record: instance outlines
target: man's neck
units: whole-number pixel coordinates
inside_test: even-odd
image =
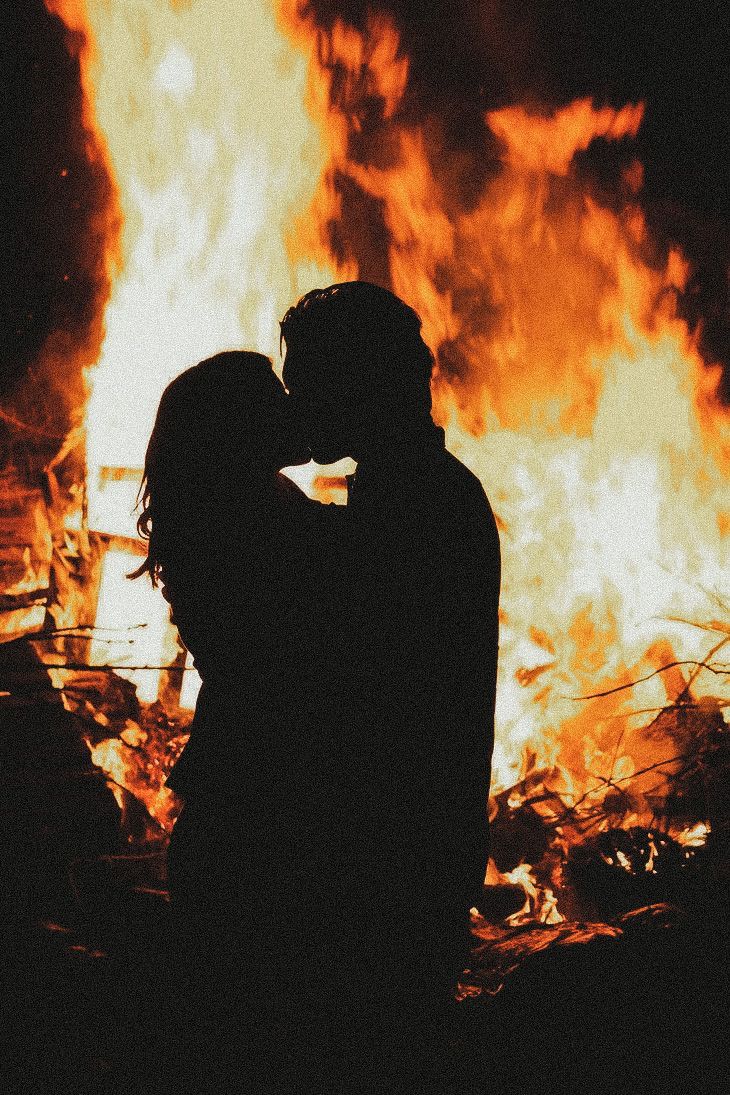
[[[443,435],[441,431],[428,416],[409,423],[390,424],[363,437],[352,449],[352,457],[360,467],[380,463],[385,459],[389,460],[393,458],[399,449],[413,445],[430,444],[439,444]]]

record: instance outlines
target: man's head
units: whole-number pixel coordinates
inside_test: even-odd
[[[431,406],[430,385],[433,356],[420,335],[421,322],[417,314],[394,294],[378,286],[357,280],[311,291],[286,313],[281,325],[281,337],[286,346],[283,379],[307,425],[313,458],[324,465],[377,445],[382,438],[396,436],[429,419]]]

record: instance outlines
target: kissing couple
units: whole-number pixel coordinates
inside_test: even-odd
[[[249,1070],[265,1090],[406,1091],[405,1080],[436,1066],[433,1045],[468,953],[469,912],[483,885],[488,849],[487,801],[494,725],[500,560],[496,523],[480,481],[445,449],[444,432],[431,419],[432,354],[423,340],[419,316],[394,294],[375,285],[354,281],[307,293],[282,319],[283,385],[265,356],[243,351],[223,352],[181,373],[164,391],[147,451],[138,526],[149,550],[140,570],[160,585],[202,681],[189,741],[167,780],[185,802],[169,843],[168,868],[185,1068]],[[326,466],[349,456],[356,464],[344,506],[314,502],[280,471],[312,460]]]

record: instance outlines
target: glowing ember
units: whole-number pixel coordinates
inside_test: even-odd
[[[705,845],[710,832],[710,826],[708,822],[699,822],[679,833],[676,838],[677,842],[684,847],[694,848],[701,847]]]
[[[558,910],[556,897],[551,889],[540,887],[532,872],[532,867],[528,864],[521,864],[510,872],[506,872],[503,877],[509,883],[520,886],[525,894],[525,904],[521,909],[507,918],[507,922],[513,925],[517,925],[535,920],[544,924],[551,925],[562,923],[565,919]]]

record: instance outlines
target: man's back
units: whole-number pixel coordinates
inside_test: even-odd
[[[500,565],[498,536],[491,509],[479,481],[444,448],[442,431],[434,429],[419,440],[390,448],[375,460],[360,464],[350,492],[351,549],[354,566],[352,588],[356,611],[356,703],[351,758],[352,834],[378,914],[396,923],[407,909],[417,938],[427,947],[442,937],[440,961],[455,974],[462,955],[468,911],[483,880],[487,853],[487,799],[494,726]]]

